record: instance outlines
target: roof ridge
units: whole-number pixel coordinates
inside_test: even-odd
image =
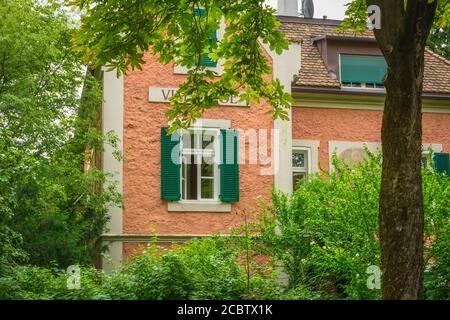
[[[342,20],[329,19],[313,18],[307,18],[296,16],[291,16],[277,15],[278,20],[283,23],[290,23],[307,24],[312,25],[333,26],[338,26],[344,21]]]
[[[426,47],[425,50],[433,56],[437,58],[447,64],[450,65],[450,60],[449,60],[435,52],[428,47]]]

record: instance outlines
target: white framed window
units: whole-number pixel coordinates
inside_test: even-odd
[[[292,174],[293,190],[297,189],[298,182],[306,177],[311,171],[311,152],[310,148],[302,147],[294,147],[292,151]]]
[[[181,137],[181,200],[184,202],[219,202],[219,167],[218,165],[220,157],[219,150],[219,129],[192,128],[187,130],[182,130]]]
[[[380,84],[373,83],[357,82],[356,83],[352,82],[344,82],[343,81],[342,86],[346,88],[351,88],[370,89],[384,89],[384,85]]]

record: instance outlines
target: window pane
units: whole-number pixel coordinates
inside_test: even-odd
[[[188,164],[186,164],[186,198],[184,199],[191,200],[196,200],[198,199],[197,194],[197,184],[198,166],[199,165],[195,164],[194,157],[196,156],[189,156],[190,160]]]
[[[306,159],[305,154],[306,156],[306,152],[304,151],[293,150],[292,157],[292,166],[298,168],[305,168],[306,166]]]
[[[306,174],[304,173],[293,173],[293,189],[296,190],[298,186],[298,182],[306,177]]]
[[[203,134],[201,138],[202,140],[202,149],[213,150],[214,150],[214,146],[215,136],[213,135],[207,134]]]
[[[186,149],[191,149],[195,148],[195,146],[194,142],[195,136],[193,132],[184,130],[183,133],[182,140],[183,138],[183,148]]]
[[[201,182],[201,197],[204,199],[213,199],[214,195],[214,180],[212,179],[202,179]]]
[[[202,159],[201,172],[201,176],[204,177],[213,177],[214,175],[214,161],[213,163],[214,158],[212,157],[203,157]]]
[[[200,130],[183,130],[182,139],[183,137],[183,152],[181,176],[182,183],[181,190],[183,200],[214,199],[215,192],[214,187],[215,182],[214,177],[216,173],[215,154],[215,145],[217,132],[212,130],[198,131]]]

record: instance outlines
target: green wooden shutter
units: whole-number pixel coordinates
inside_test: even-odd
[[[209,67],[216,67],[217,65],[217,61],[213,61],[209,56],[208,54],[203,54],[199,64],[202,66]],[[202,8],[195,8],[194,11],[194,16],[198,16],[203,18],[207,16],[205,10]],[[212,40],[216,42],[217,42],[217,30],[213,33],[212,38]],[[209,51],[212,52],[212,48],[209,48]]]
[[[374,56],[352,55],[346,55],[340,54],[340,63],[341,67],[340,72],[341,82],[346,83],[373,83],[381,85],[387,72],[387,64],[383,56]]]
[[[220,172],[220,200],[223,202],[235,202],[239,201],[239,175],[238,152],[238,131],[234,130],[226,130],[222,129],[220,136],[220,149],[221,153]]]
[[[450,165],[449,154],[445,153],[434,153],[434,155],[435,167],[437,171],[442,173],[444,172],[448,175],[450,175]]]
[[[171,135],[167,135],[167,128],[162,128],[161,131],[161,200],[177,201],[181,199],[180,188],[180,171],[181,167],[180,160],[180,138],[178,133],[174,133]]]

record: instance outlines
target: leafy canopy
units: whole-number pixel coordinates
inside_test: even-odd
[[[169,120],[173,121],[173,128],[188,126],[194,120],[201,116],[204,110],[212,106],[218,105],[218,100],[241,94],[241,99],[247,102],[258,102],[261,97],[274,107],[270,112],[276,117],[287,119],[286,109],[290,106],[291,98],[284,91],[278,80],[270,80],[271,70],[267,58],[258,41],[262,41],[279,54],[288,47],[288,42],[277,28],[280,24],[274,15],[274,9],[264,4],[264,0],[242,0],[238,1],[216,0],[113,0],[109,1],[87,0],[75,0],[70,3],[79,7],[82,14],[82,26],[75,38],[75,48],[84,55],[85,60],[97,66],[108,65],[119,73],[123,73],[130,69],[140,68],[145,60],[144,54],[148,49],[158,57],[158,61],[165,64],[173,63],[190,69],[185,83],[181,85],[178,92],[172,100],[174,107],[167,114]],[[200,65],[199,61],[204,53],[215,61],[223,62],[224,71],[219,79],[217,73]],[[225,34],[218,40],[213,39],[213,33],[223,25]],[[206,14],[194,15],[196,8],[203,8]]]
[[[71,49],[71,36],[74,29],[74,24],[59,1],[15,0],[1,3],[0,8],[0,273],[25,261],[38,265],[48,265],[54,262],[62,267],[75,263],[87,263],[98,257],[100,250],[99,236],[103,233],[107,218],[106,207],[108,203],[119,201],[117,192],[106,187],[100,192],[94,188],[105,180],[106,174],[94,168],[85,173],[83,169],[84,162],[92,162],[92,155],[85,155],[85,149],[101,149],[105,139],[96,128],[101,98],[99,84],[87,76],[79,59]],[[79,91],[83,85],[88,89],[82,96]]]
[[[346,4],[347,9],[345,13],[346,17],[343,22],[341,27],[344,29],[351,29],[357,32],[361,33],[366,29],[368,18],[367,11],[368,5],[366,0],[353,0]],[[437,2],[437,11],[434,24],[434,30],[445,30],[449,27],[450,15],[450,2],[447,0],[428,0],[428,4],[429,3]],[[408,0],[404,0],[404,5],[405,11],[407,10]],[[384,1],[378,1],[382,3]]]

